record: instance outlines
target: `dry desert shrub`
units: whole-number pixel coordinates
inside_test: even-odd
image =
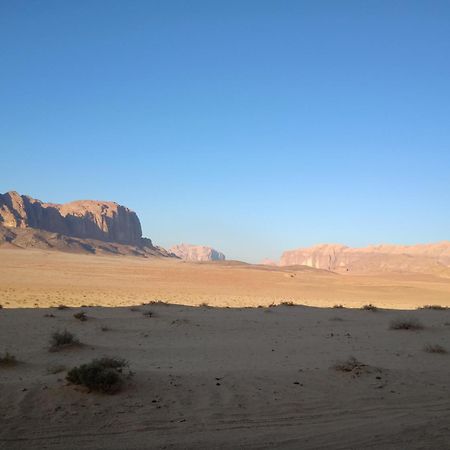
[[[282,301],[280,304],[280,305],[285,306],[295,306],[294,302],[292,301]]]
[[[412,330],[410,331],[422,330],[424,327],[420,321],[414,318],[399,318],[391,321],[390,325],[390,329],[395,330]]]
[[[63,304],[61,304],[56,307],[59,310],[63,310],[70,309],[69,307]]]
[[[345,372],[359,372],[367,366],[356,359],[355,357],[351,356],[346,360],[341,362],[337,362],[333,367],[336,371]]]
[[[112,394],[116,393],[121,389],[124,380],[123,369],[129,365],[123,358],[114,358],[106,357],[99,359],[95,359],[89,363],[72,368],[68,373],[66,378],[70,383],[87,387],[89,390],[103,393]]]
[[[56,331],[51,335],[50,344],[50,351],[54,352],[57,351],[72,347],[79,346],[81,345],[80,342],[73,334],[66,330],[62,331]]]
[[[146,304],[153,305],[166,305],[170,304],[166,301],[160,300],[153,300],[149,302]]]
[[[335,309],[344,309],[344,306],[341,304],[336,304],[332,307]]]
[[[80,321],[87,321],[88,319],[87,314],[86,316],[85,312],[81,311],[73,315],[74,318]]]
[[[423,310],[425,309],[428,310],[445,310],[449,308],[439,305],[424,305],[424,306],[417,308]]]
[[[438,344],[429,344],[425,346],[424,351],[428,352],[429,353],[442,354],[446,354],[447,352],[447,350],[445,348]]]
[[[6,352],[0,355],[0,367],[10,367],[16,365],[18,362],[15,356],[10,353],[7,350]]]
[[[52,365],[47,368],[47,374],[51,374],[52,375],[60,373],[66,370],[66,367],[63,365]]]
[[[201,303],[197,306],[205,308],[209,308],[210,306],[208,303],[204,302]]]
[[[367,304],[361,307],[362,310],[366,310],[374,312],[377,312],[378,310],[378,308],[372,304]]]

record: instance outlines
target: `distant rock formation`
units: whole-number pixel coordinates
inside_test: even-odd
[[[276,261],[268,258],[264,258],[260,263],[262,265],[272,266],[276,266],[279,264]]]
[[[5,194],[0,194],[0,245],[4,245],[22,248],[30,248],[51,249],[63,251],[100,254],[115,254],[145,256],[173,256],[164,249],[154,246],[150,239],[142,237],[141,225],[136,213],[125,207],[113,202],[105,202],[89,200],[77,201],[64,204],[58,204],[46,203],[28,196],[12,191]]]
[[[387,270],[431,272],[439,271],[440,268],[450,266],[450,241],[445,241],[437,243],[407,246],[395,245],[376,245],[363,248],[353,248],[338,244],[322,244],[308,248],[302,248],[286,251],[282,254],[279,265],[284,266],[305,265],[314,268],[340,272],[357,271],[355,272],[382,271]]]
[[[226,259],[224,254],[210,247],[204,246],[200,246],[181,243],[183,244],[176,245],[170,248],[169,251],[180,258],[187,261],[193,261],[197,262],[204,261],[217,261]]]
[[[113,202],[103,202],[90,200],[76,201],[64,204],[56,204],[46,203],[25,195],[20,195],[16,192],[9,192],[0,195],[0,224],[10,228],[34,228],[78,238],[91,239],[130,245],[138,245],[142,237],[142,232],[140,223],[136,213],[125,207]]]

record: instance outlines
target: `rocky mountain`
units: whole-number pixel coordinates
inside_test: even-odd
[[[45,203],[41,201],[25,195],[20,195],[16,192],[9,192],[0,195],[0,223],[7,227],[24,228],[35,228],[68,236],[134,245],[139,244],[142,234],[141,226],[136,213],[125,207],[113,202],[104,202],[89,200],[78,201],[62,204]]]
[[[90,200],[76,201],[64,204],[46,203],[28,196],[13,191],[0,195],[0,244],[6,244],[24,248],[42,248],[93,253],[116,253],[121,254],[170,256],[165,250],[154,246],[150,239],[143,238],[140,222],[135,212],[114,202],[106,202]]]
[[[437,243],[407,246],[393,245],[377,245],[360,248],[353,248],[338,244],[322,244],[308,248],[302,248],[286,251],[282,254],[279,264],[281,266],[305,265],[310,267],[340,272],[392,271],[403,271],[436,272],[443,268],[450,266],[450,242],[446,241]]]
[[[197,262],[204,261],[217,261],[226,259],[224,254],[210,247],[187,244],[181,243],[183,244],[176,245],[170,248],[169,251],[180,258],[187,261],[193,261]]]

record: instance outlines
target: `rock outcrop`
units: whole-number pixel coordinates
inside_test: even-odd
[[[319,269],[341,272],[395,271],[437,272],[441,268],[450,266],[450,241],[445,241],[437,243],[407,246],[393,245],[379,245],[360,248],[353,248],[338,244],[323,244],[307,248],[301,248],[284,252],[281,257],[279,265],[286,266],[303,265]]]
[[[78,201],[62,204],[46,203],[28,196],[20,195],[16,192],[9,192],[0,195],[0,224],[8,228],[33,228],[84,239],[92,239],[130,245],[139,245],[142,238],[142,232],[140,223],[136,213],[125,207],[113,202],[105,202],[88,200]]]
[[[170,248],[169,251],[178,257],[186,261],[192,261],[196,262],[207,261],[218,261],[226,259],[224,254],[210,247],[204,246],[200,246],[181,243],[183,244],[176,245]]]

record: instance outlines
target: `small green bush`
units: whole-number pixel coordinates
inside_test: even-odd
[[[66,330],[62,331],[56,331],[51,335],[50,344],[50,351],[58,351],[63,349],[80,345],[79,341],[73,334]]]
[[[68,373],[66,378],[70,383],[84,386],[91,390],[109,394],[113,394],[119,391],[123,384],[124,379],[122,370],[129,365],[124,359],[118,358],[114,358],[104,357],[106,358],[96,359],[88,363],[71,369]]]

